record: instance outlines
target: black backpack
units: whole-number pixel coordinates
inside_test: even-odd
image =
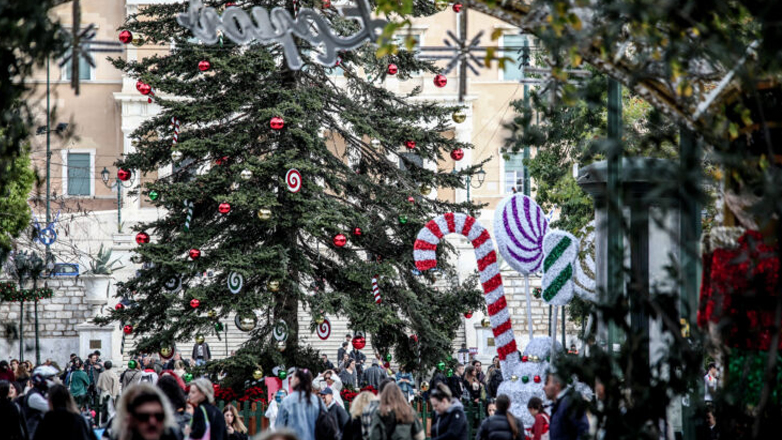
[[[315,440],[341,440],[341,433],[334,415],[329,412],[320,401],[319,413],[315,425]]]

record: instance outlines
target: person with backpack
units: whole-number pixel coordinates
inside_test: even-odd
[[[468,434],[467,418],[464,412],[462,403],[456,398],[452,397],[450,390],[446,385],[441,383],[436,388],[431,391],[429,396],[435,413],[432,421],[431,436],[431,440],[467,440]]]
[[[528,410],[535,420],[533,425],[530,430],[529,437],[532,440],[549,440],[549,422],[550,420],[548,415],[543,408],[543,403],[541,399],[537,397],[532,397],[528,402]]]
[[[495,402],[496,406],[496,410],[495,414],[485,419],[481,424],[474,439],[479,440],[523,440],[524,436],[523,423],[512,415],[509,410],[510,406],[510,398],[503,394],[498,396]]]
[[[120,380],[122,387],[123,391],[133,384],[139,383],[142,375],[142,373],[140,369],[141,365],[140,361],[136,360],[131,360],[128,364],[129,368],[122,373]]]
[[[290,385],[293,390],[290,394],[282,400],[275,424],[275,428],[288,428],[295,432],[299,440],[316,440],[316,425],[321,412],[321,408],[325,409],[318,398],[312,391],[312,376],[308,369],[297,369],[290,379]],[[336,421],[332,420],[336,430]],[[317,440],[325,440],[319,436]]]
[[[32,388],[23,396],[18,399],[23,415],[26,421],[27,429],[30,438],[33,438],[38,426],[43,418],[45,413],[49,411],[49,407],[47,394],[49,386],[48,375],[49,371],[45,371],[41,369],[36,369],[32,376]]]
[[[380,395],[380,407],[373,417],[370,429],[370,440],[422,440],[426,436],[421,423],[399,387],[396,383],[389,383]]]
[[[205,378],[200,378],[191,382],[187,402],[191,404],[194,408],[191,424],[186,431],[187,439],[224,440],[228,438],[225,419],[220,410],[214,406],[214,388],[212,382]]]

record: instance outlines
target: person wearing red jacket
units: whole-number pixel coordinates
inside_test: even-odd
[[[531,440],[548,440],[549,436],[548,432],[549,430],[549,415],[544,411],[542,400],[537,397],[532,397],[528,402],[528,410],[535,420],[533,425],[530,429],[528,439]]]

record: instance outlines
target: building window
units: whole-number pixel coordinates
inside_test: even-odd
[[[524,171],[523,158],[521,154],[511,154],[504,162],[505,167],[504,186],[504,194],[510,194],[516,192],[523,193],[524,185]]]
[[[512,60],[506,60],[502,74],[502,79],[506,81],[520,81],[523,77],[523,72],[521,66],[524,43],[526,39],[526,36],[517,34],[509,34],[503,35],[502,48],[508,48],[504,50],[502,56],[510,58]]]
[[[79,80],[93,80],[93,68],[87,61],[84,57],[80,57],[79,72]],[[62,80],[71,81],[72,65],[73,58],[70,58],[62,67]]]
[[[69,152],[67,156],[67,194],[73,196],[89,196],[91,193],[91,158],[89,153],[77,153]]]

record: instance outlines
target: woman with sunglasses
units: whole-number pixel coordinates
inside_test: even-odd
[[[66,440],[93,440],[96,438],[94,433],[83,416],[80,413],[70,393],[66,387],[58,384],[49,388],[48,395],[49,409],[38,426],[34,436],[34,440],[47,440],[51,439]]]
[[[174,418],[172,409],[167,399],[160,390],[150,384],[140,383],[131,386],[124,390],[119,400],[115,416],[109,430],[104,434],[104,438],[109,438],[113,440],[175,440],[183,438]]]

